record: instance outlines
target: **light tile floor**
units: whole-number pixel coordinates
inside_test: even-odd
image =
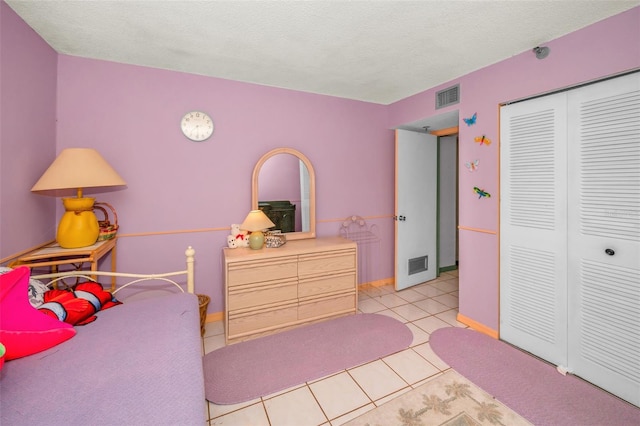
[[[244,426],[289,426],[340,425],[416,387],[450,368],[432,352],[428,342],[430,333],[441,327],[466,327],[455,320],[458,310],[458,271],[443,272],[438,279],[398,292],[391,286],[367,288],[359,292],[359,311],[367,313],[377,313],[387,315],[406,323],[415,336],[412,343],[408,349],[348,370],[271,395],[237,405],[218,405],[210,403],[206,407],[209,425]],[[224,324],[220,321],[206,324],[206,332],[204,340],[205,353],[224,346]]]

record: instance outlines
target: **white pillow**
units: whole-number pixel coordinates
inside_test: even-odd
[[[43,297],[44,293],[50,289],[47,285],[40,281],[32,278],[31,277],[29,281],[28,292],[29,300],[31,304],[34,308],[37,308],[44,303]],[[0,275],[8,272],[12,270],[12,268],[0,266]]]

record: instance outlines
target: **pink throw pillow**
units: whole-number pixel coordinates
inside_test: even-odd
[[[5,361],[30,355],[48,349],[73,337],[76,333],[72,325],[65,323],[41,313],[30,304],[28,297],[29,269],[23,266],[0,276],[0,340],[6,348]]]

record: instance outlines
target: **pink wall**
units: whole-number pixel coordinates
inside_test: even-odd
[[[259,178],[260,182],[259,201],[273,201],[284,200],[299,201],[301,197],[300,189],[299,170],[299,165],[300,161],[295,156],[286,154],[272,157],[261,166]]]
[[[460,226],[495,232],[499,232],[499,158],[499,123],[498,108],[501,103],[555,90],[640,67],[640,6],[545,44],[552,50],[545,60],[537,60],[531,50],[393,104],[389,108],[390,119],[389,128],[458,108],[460,117],[459,168]],[[498,236],[474,231],[460,231],[460,313],[495,330],[499,329]],[[461,103],[442,111],[434,111],[434,97],[436,91],[460,82]],[[480,169],[474,173],[467,173],[463,163],[473,159],[480,159]],[[472,190],[475,185],[490,192],[491,198],[480,199]],[[484,134],[493,141],[489,146],[476,144],[473,138]],[[477,124],[469,127],[461,120],[472,115],[477,112]]]
[[[56,221],[51,217],[58,200],[32,194],[28,191],[59,150],[73,146],[96,147],[128,183],[128,189],[97,195],[117,208],[121,227],[117,258],[119,270],[155,272],[182,267],[182,255],[187,244],[196,248],[196,291],[212,296],[209,312],[219,312],[223,307],[221,252],[230,224],[242,221],[250,208],[252,168],[262,155],[275,147],[290,146],[303,152],[314,165],[317,179],[317,234],[321,236],[337,234],[342,218],[353,215],[386,217],[370,221],[378,226],[381,241],[376,280],[393,277],[393,242],[394,164],[393,127],[436,114],[433,105],[435,91],[458,81],[461,85],[460,117],[478,113],[478,125],[468,128],[461,122],[460,162],[481,158],[481,170],[471,175],[460,164],[460,225],[498,232],[498,103],[576,84],[640,66],[640,7],[548,43],[552,54],[542,62],[527,52],[393,104],[385,106],[206,77],[55,54],[37,35],[0,1],[2,110],[0,137],[1,167],[0,175],[1,253],[7,255],[54,237]],[[461,232],[460,313],[489,327],[498,329],[498,278],[497,235],[467,231]],[[180,134],[179,122],[184,112],[200,108],[212,116],[216,125],[212,139],[201,143],[190,142]],[[471,188],[477,184],[493,194],[490,199],[478,200]],[[488,147],[475,145],[473,137],[485,133],[494,143]],[[184,233],[179,231],[206,229],[211,231]]]
[[[342,218],[352,215],[393,215],[393,132],[386,128],[386,107],[379,105],[194,75],[60,55],[58,73],[58,108],[57,149],[76,146],[96,147],[127,182],[128,189],[97,195],[117,208],[121,234],[155,233],[228,227],[233,223],[241,223],[250,209],[252,170],[261,156],[275,147],[292,147],[302,152],[310,159],[316,171],[317,219],[328,221],[317,227],[317,235],[337,235]],[[229,230],[219,231],[119,238],[117,259],[120,270],[161,271],[171,266],[180,267],[181,255],[188,243],[196,248],[196,291],[212,296],[211,313],[223,309],[221,253]],[[216,124],[213,136],[205,142],[191,143],[181,133],[179,123],[182,116],[191,109],[200,109],[210,114]],[[387,256],[382,277],[392,275],[392,256]],[[366,168],[361,167],[363,156],[366,160]],[[361,173],[352,173],[357,164]],[[393,222],[389,218],[385,226],[391,227]]]
[[[54,214],[56,199],[32,194],[28,191],[55,157],[55,142],[57,54],[3,2],[0,2],[0,210],[0,258],[41,243],[52,238],[56,225]]]

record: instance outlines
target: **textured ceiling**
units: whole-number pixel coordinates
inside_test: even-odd
[[[548,41],[639,5],[640,1],[530,1],[524,0],[502,1],[371,1],[312,0],[308,1],[130,1],[71,1],[5,0],[7,4],[58,52],[63,54],[192,73],[384,104],[391,103],[533,48]]]

